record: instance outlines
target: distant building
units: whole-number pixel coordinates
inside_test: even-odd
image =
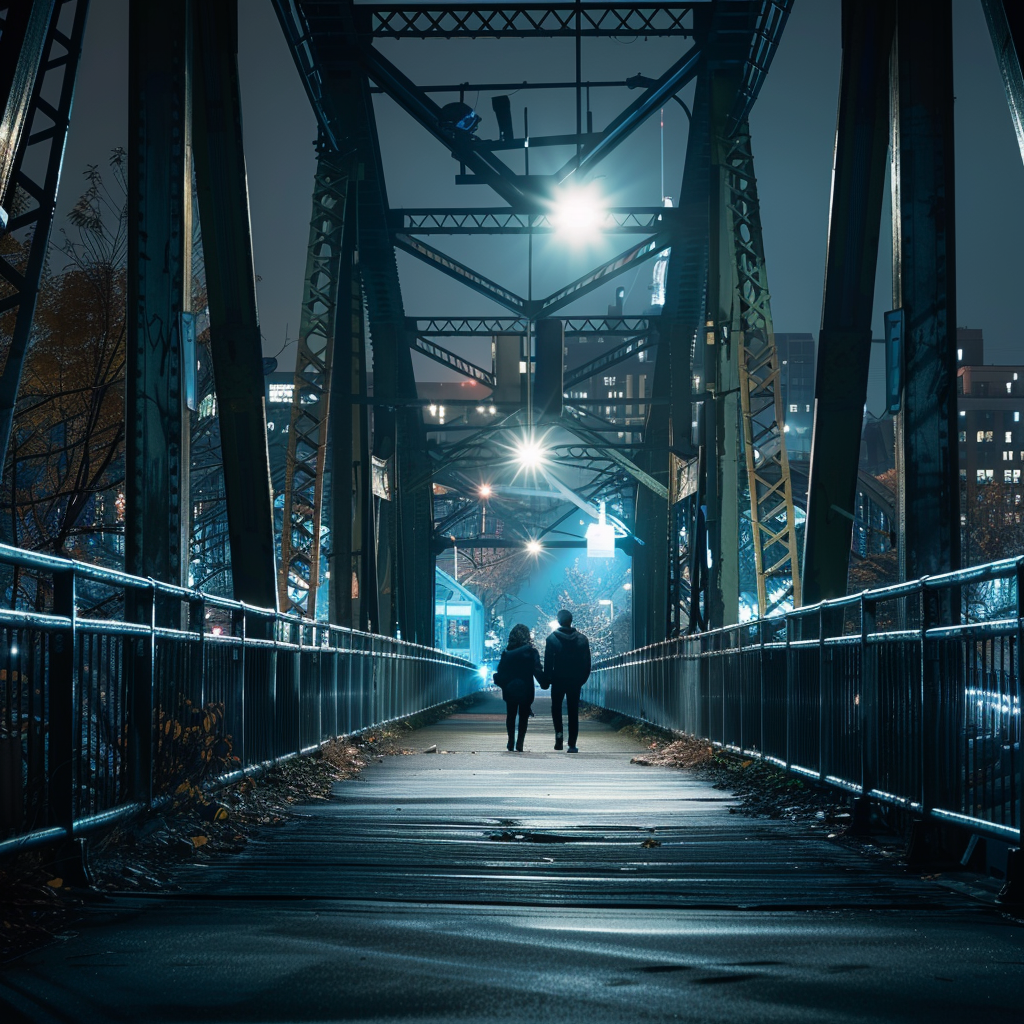
[[[996,483],[1008,485],[1013,496],[1013,504],[1019,506],[1022,498],[1022,472],[1024,468],[1024,425],[1020,422],[1024,408],[1024,365],[984,366],[984,345],[981,330],[957,328],[957,354],[958,432],[961,480],[970,493],[976,487]]]
[[[780,369],[780,379],[786,430],[786,445],[789,456],[806,461],[810,456],[814,405],[816,342],[811,333],[775,333],[775,339]]]

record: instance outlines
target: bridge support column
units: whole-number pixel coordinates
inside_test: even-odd
[[[195,163],[210,313],[211,347],[218,403],[234,598],[262,608],[277,608],[274,529],[268,452],[261,338],[257,312],[237,62],[237,1],[195,4]]]
[[[897,499],[899,578],[913,579],[958,568],[960,553],[960,516],[955,379],[955,289],[952,16],[950,0],[899,0],[891,76],[893,101],[892,128],[893,306],[904,311],[903,405],[897,419]],[[941,621],[954,622],[958,616],[941,614]]]
[[[895,21],[895,6],[885,0],[843,0],[843,54],[836,134],[822,320],[816,362],[814,421],[803,560],[803,601],[809,604],[846,594],[863,417],[871,349],[871,318],[880,228],[889,117],[889,64]]]
[[[189,530],[189,445],[183,381],[184,363],[183,314],[188,310],[191,281],[191,135],[189,101],[189,0],[170,0],[157,4],[136,0],[130,5],[129,28],[128,282],[126,376],[125,571],[176,585],[186,584],[185,569]]]

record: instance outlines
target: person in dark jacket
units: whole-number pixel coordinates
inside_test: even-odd
[[[507,648],[502,653],[494,678],[494,683],[501,688],[507,709],[506,721],[508,738],[507,749],[522,752],[535,692],[534,679],[543,683],[543,673],[539,653],[533,645],[529,628],[523,624],[517,624],[510,631]],[[516,730],[516,720],[518,714],[518,734]]]
[[[589,641],[585,635],[572,627],[572,614],[564,609],[557,613],[558,628],[547,637],[544,662],[545,680],[551,686],[552,706],[552,717],[555,733],[554,749],[563,750],[563,730],[562,705],[564,700],[567,704],[569,736],[568,753],[577,753],[578,723],[578,711],[581,688],[586,682],[591,672],[591,655]]]

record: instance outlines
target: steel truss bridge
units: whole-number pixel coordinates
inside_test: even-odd
[[[19,577],[35,580],[37,606],[0,611],[3,748],[26,773],[0,840],[0,852],[71,840],[169,800],[153,776],[166,742],[153,722],[171,704],[217,701],[238,740],[240,771],[312,749],[327,739],[466,694],[480,685],[469,663],[433,651],[434,559],[481,504],[480,473],[508,463],[510,449],[545,434],[555,466],[534,506],[498,489],[492,500],[509,532],[458,537],[467,550],[545,540],[554,548],[580,543],[557,532],[569,515],[617,503],[633,564],[634,651],[599,666],[596,682],[604,705],[766,760],[849,792],[1008,842],[1020,839],[1022,565],[1014,561],[959,571],[960,519],[956,432],[952,33],[951,0],[844,0],[842,64],[809,482],[802,530],[793,497],[749,119],[785,29],[792,0],[729,0],[653,6],[608,3],[431,5],[272,0],[319,128],[285,486],[275,522],[241,121],[235,1],[165,0],[131,5],[124,572],[0,546],[0,577],[15,593]],[[0,250],[0,452],[5,470],[51,230],[89,0],[0,0],[0,232],[22,244]],[[623,249],[552,292],[523,295],[446,252],[438,236],[480,235],[496,248],[558,230],[551,195],[590,179],[648,118],[692,87],[686,157],[676,207],[613,207],[601,226]],[[845,594],[858,486],[888,510],[887,494],[857,480],[887,151],[891,151],[894,306],[903,329],[890,348],[897,374],[895,536],[902,584],[853,597]],[[659,75],[585,82],[577,59],[575,80],[418,86],[378,44],[405,39],[567,39],[577,47],[598,37],[677,40],[679,52]],[[233,595],[216,597],[186,586],[194,512],[189,479],[196,335],[190,304],[193,176],[203,247]],[[373,98],[385,94],[457,164],[455,183],[487,190],[486,206],[391,208]],[[432,96],[533,88],[572,92],[577,116],[559,136],[476,138],[464,111]],[[474,422],[468,408],[441,425],[428,419],[412,367],[415,352],[488,389],[493,418]],[[982,0],[1024,153],[1024,17],[1010,0]],[[620,275],[666,256],[664,306],[641,317],[580,307]],[[406,309],[396,252],[491,303],[434,316]],[[573,394],[582,382],[643,351],[651,366],[650,394],[608,403]],[[565,338],[605,338],[602,355],[566,371]],[[744,558],[753,568],[759,618],[738,626]],[[594,126],[585,100],[591,87],[621,98],[607,124]],[[529,174],[529,149],[568,151],[553,174]],[[642,422],[625,430],[600,415],[609,404],[643,406]],[[977,588],[1006,599],[998,618],[971,621]],[[467,339],[492,339],[494,361],[481,366],[454,349]],[[328,588],[329,623],[314,619],[320,589]],[[451,497],[449,512],[435,516],[434,487]]]

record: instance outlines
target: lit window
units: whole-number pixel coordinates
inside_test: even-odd
[[[966,442],[966,431],[960,431],[959,434],[959,441],[962,442]]]
[[[1002,453],[1002,457],[1003,461],[1013,461],[1013,451],[1004,450]]]
[[[794,413],[798,412],[798,404],[790,404],[789,409],[790,413]]]
[[[1013,416],[1014,422],[1019,422],[1020,420],[1020,412],[1015,410]]]
[[[294,385],[291,383],[271,383],[269,386],[269,401],[272,403],[291,403],[293,395]]]
[[[980,484],[985,484],[992,481],[994,478],[994,470],[990,469],[978,469],[976,472],[976,481]]]
[[[1006,391],[1008,394],[1012,393],[1012,383],[1010,382],[1006,382]]]
[[[966,416],[966,412],[963,410],[962,409],[959,413],[960,417],[964,417]]]
[[[1006,431],[1004,434],[1004,443],[1012,443],[1013,438],[1012,435],[1012,431]]]
[[[519,372],[521,375],[527,373],[527,366],[526,362],[521,360],[519,364]]]
[[[198,410],[200,416],[206,418],[217,415],[217,404],[215,395],[209,394],[202,399]]]
[[[963,357],[963,352],[962,348],[958,348],[957,351],[957,357],[958,361],[962,361]]]
[[[810,406],[811,405],[807,404],[805,406],[805,412],[809,413],[810,411]]]
[[[1011,483],[1012,477],[1012,471],[1007,468],[1004,472],[1003,482],[1007,484]]]
[[[1012,481],[1015,483],[1019,483],[1021,479],[1021,470],[1015,468],[1012,472]]]
[[[984,431],[981,430],[977,431],[976,440],[978,444],[984,441]]]
[[[614,376],[604,376],[604,383],[606,387],[614,386],[618,379]]]

